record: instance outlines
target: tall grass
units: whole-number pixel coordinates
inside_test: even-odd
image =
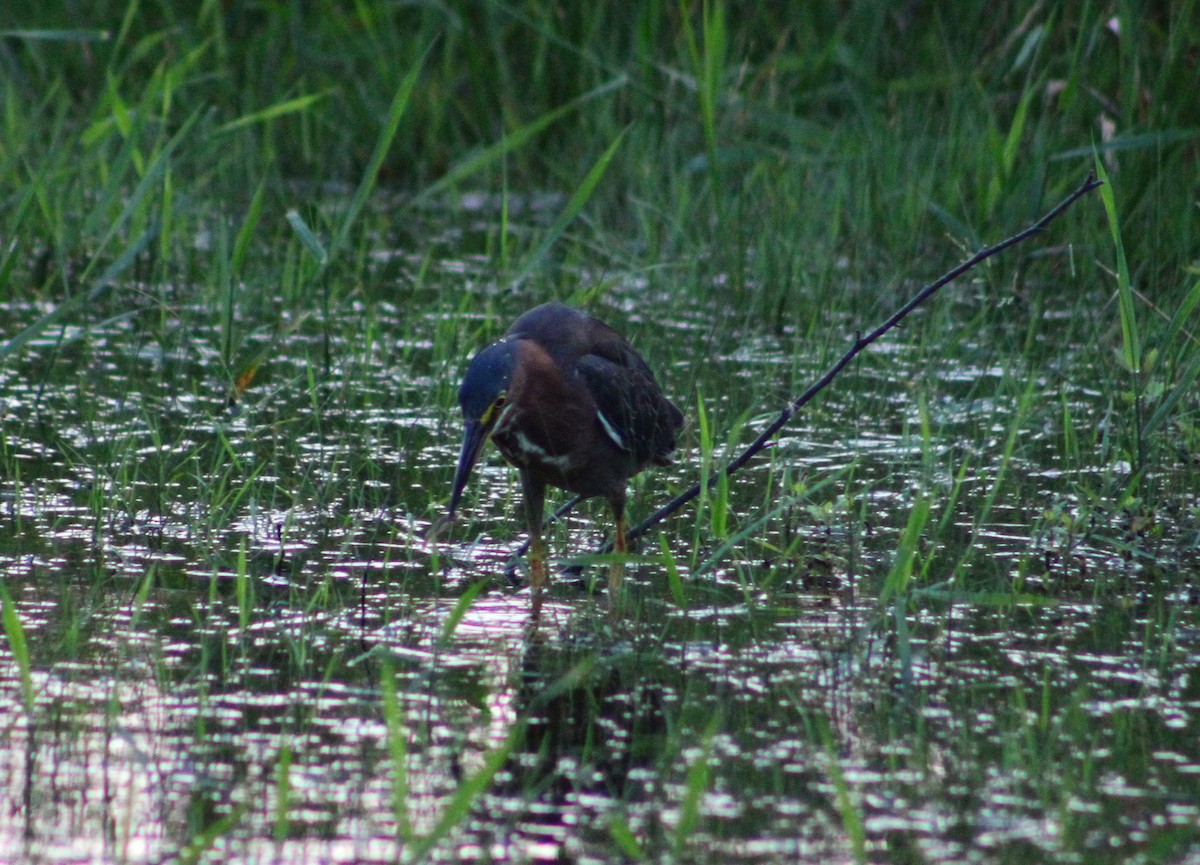
[[[218,685],[266,641],[263,570],[302,574],[281,602],[311,617],[272,662],[309,677],[349,675],[331,640],[309,642],[324,610],[346,615],[374,579],[405,601],[388,610],[356,609],[364,622],[421,624],[410,588],[460,595],[428,644],[451,652],[489,584],[463,586],[460,562],[423,553],[416,530],[441,507],[453,450],[455,389],[464,358],[518,310],[551,297],[571,298],[620,320],[691,416],[680,470],[662,484],[702,477],[861,332],[948,265],[1026,224],[1097,166],[1107,174],[1104,201],[1083,202],[1040,241],[983,267],[847,371],[848,383],[804,417],[803,445],[835,456],[808,465],[809,451],[778,449],[769,468],[705,490],[698,511],[660,534],[662,607],[639,602],[633,623],[604,623],[591,664],[628,633],[654,645],[649,659],[628,658],[630,681],[661,667],[663,734],[629,735],[678,820],[660,837],[634,834],[656,815],[613,813],[606,837],[629,859],[688,858],[706,842],[706,804],[746,779],[731,778],[731,740],[752,749],[778,688],[733,654],[755,656],[811,598],[807,571],[823,565],[844,583],[822,600],[849,608],[846,643],[885,633],[889,655],[852,671],[879,693],[846,695],[840,656],[772,720],[829,767],[818,783],[856,861],[873,854],[870,821],[841,748],[905,745],[875,753],[937,785],[943,748],[984,776],[990,764],[1036,769],[1050,754],[1070,793],[1096,785],[1084,686],[1065,694],[1040,681],[948,693],[921,677],[929,656],[957,651],[955,617],[998,610],[1018,620],[1054,590],[1111,612],[1159,671],[1172,661],[1195,538],[1200,231],[1193,182],[1200,115],[1196,4],[907,4],[648,0],[638,4],[316,2],[264,4],[103,0],[75,7],[11,0],[0,13],[0,293],[22,324],[4,330],[0,369],[29,384],[3,422],[2,470],[14,544],[29,531],[48,464],[65,476],[60,495],[82,506],[97,554],[82,580],[111,581],[108,538],[170,514],[213,576],[206,594],[164,556],[129,586],[138,627],[153,627],[160,595],[183,586],[175,619],[204,634],[188,667],[195,683],[194,741],[211,736]],[[422,826],[411,806],[409,705],[393,670],[366,682],[380,697],[386,802],[403,855],[428,858],[469,822],[521,746],[522,725],[547,705],[535,700]],[[378,541],[385,561],[411,554],[421,567],[346,577],[283,552],[303,508],[315,513],[317,545]],[[6,640],[26,710],[35,712],[34,674],[51,641],[32,640],[6,585],[0,592]],[[291,770],[310,757],[298,735],[275,765],[269,832],[279,843],[298,830]],[[1131,564],[1082,586],[1042,565],[1046,550],[1071,563],[1085,547]],[[992,714],[999,693],[999,757],[956,727],[935,743],[929,727],[957,712]],[[242,830],[242,805],[191,829],[190,860]],[[263,509],[280,515],[269,569],[238,521]],[[1028,551],[994,556],[985,533],[999,519],[1028,529]],[[788,769],[768,765],[762,798],[809,789]],[[1129,754],[1156,751],[1121,719]],[[759,706],[737,695],[741,675],[765,694]],[[864,594],[878,615],[863,629],[853,618]],[[61,649],[84,642],[79,622],[62,627]],[[1048,809],[1060,802],[1049,781],[1037,786]],[[1175,545],[1147,555],[1143,535]],[[500,515],[495,536],[517,531]]]
[[[798,203],[808,202],[812,218],[794,239],[797,254],[823,233],[852,255],[882,239],[893,249],[924,235],[930,208],[970,234],[996,222],[1012,225],[1078,180],[1098,121],[1112,122],[1116,133],[1105,149],[1120,159],[1135,213],[1153,190],[1157,209],[1184,199],[1160,179],[1186,163],[1190,101],[1178,99],[1196,73],[1187,63],[1188,3],[1164,11],[1174,26],[1158,30],[1153,16],[1117,16],[1096,6],[1067,21],[1050,11],[1026,21],[1021,4],[914,7],[884,15],[864,5],[842,15],[821,6],[745,8],[660,2],[551,15],[493,1],[460,8],[366,2],[347,7],[331,4],[224,8],[207,2],[193,18],[156,3],[96,2],[70,30],[46,7],[20,1],[8,7],[4,59],[8,69],[5,152],[0,171],[20,193],[5,219],[75,247],[72,212],[91,212],[83,235],[113,227],[111,191],[92,208],[29,193],[40,177],[75,175],[74,197],[103,179],[143,178],[163,139],[195,115],[204,121],[187,135],[188,147],[156,183],[155,209],[168,228],[158,252],[168,262],[183,252],[171,239],[187,235],[197,217],[188,202],[219,199],[242,211],[266,178],[270,214],[295,196],[288,179],[306,175],[355,184],[368,177],[415,193],[497,180],[502,168],[515,188],[571,187],[578,177],[578,142],[613,141],[633,122],[639,144],[615,155],[592,214],[605,227],[635,226],[643,208],[680,217],[654,245],[661,258],[723,246],[718,235],[781,219]],[[1130,256],[1163,275],[1194,246],[1193,217],[1182,206],[1168,236],[1129,224]],[[338,217],[334,249],[342,245],[373,179]],[[835,198],[819,197],[831,163],[854,184]],[[753,266],[747,278],[769,308],[783,286],[765,286]],[[699,158],[711,189],[700,199],[690,188]],[[706,199],[723,217],[710,224],[696,205]]]
[[[207,1],[187,15],[165,3],[109,0],[92,4],[68,22],[60,10],[20,0],[5,8],[0,48],[4,79],[0,290],[10,301],[43,303],[38,315],[0,344],[0,363],[15,365],[34,338],[82,339],[89,327],[128,319],[167,355],[191,338],[219,345],[221,389],[237,402],[306,389],[314,409],[336,363],[335,343],[372,352],[352,328],[378,304],[419,300],[450,314],[484,305],[500,314],[552,295],[603,304],[641,303],[627,285],[646,285],[646,317],[665,315],[672,297],[685,296],[713,319],[704,339],[671,348],[678,363],[697,369],[717,347],[748,333],[772,329],[808,356],[835,355],[846,336],[881,319],[908,281],[919,281],[982,242],[1007,233],[1075,183],[1094,158],[1107,178],[1104,202],[1112,243],[1098,242],[1098,210],[1080,206],[1057,227],[1053,247],[1021,250],[975,274],[983,293],[960,291],[979,329],[1017,311],[1026,347],[1045,341],[1044,311],[1104,283],[1115,250],[1116,314],[1082,308],[1070,325],[1104,352],[1119,345],[1122,368],[1105,382],[1136,476],[1195,428],[1191,391],[1200,371],[1193,319],[1200,292],[1186,272],[1200,251],[1189,187],[1163,178],[1189,175],[1199,108],[1185,98],[1198,76],[1187,47],[1197,28],[1187,1],[1141,16],[1089,4],[1073,14],[1014,3],[914,6],[883,12],[867,4],[788,4],[749,8],[716,2],[648,2],[634,7],[533,9],[505,2],[439,6],[382,2],[229,6]],[[466,255],[465,249],[424,250],[426,264],[412,274],[371,265],[370,251],[425,242],[404,226],[468,189],[504,189],[498,243],[485,245],[490,285],[439,293],[424,274],[435,255]],[[226,524],[248,502],[255,477],[290,471],[238,453],[220,431],[170,466],[111,453],[105,475],[162,483],[181,477],[208,501],[212,525]],[[488,335],[449,318],[437,324],[430,396],[449,410],[459,359]],[[305,372],[270,382],[272,358],[282,338],[312,327],[322,339]],[[747,536],[730,518],[731,489],[706,490],[693,540]],[[949,300],[911,323],[913,343],[943,346]],[[721,416],[748,417],[780,397],[768,382],[745,389]],[[702,463],[741,426],[713,430],[703,403],[696,403]],[[1065,448],[1083,463],[1089,444],[1065,405],[1057,418]],[[509,210],[548,190],[550,206],[515,231]],[[172,445],[153,410],[143,413],[162,452]],[[695,372],[675,384],[708,389],[722,384]],[[188,385],[196,396],[214,388],[207,371]],[[299,472],[300,489],[316,491],[312,477]]]

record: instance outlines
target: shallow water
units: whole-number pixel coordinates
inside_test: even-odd
[[[392,862],[430,837],[437,861],[612,861],[620,843],[648,858],[734,862],[853,861],[857,835],[870,861],[1200,861],[1200,639],[1197,495],[1186,490],[1157,511],[1099,512],[1085,497],[1121,466],[1064,457],[1051,418],[1066,404],[1079,424],[1106,422],[1100,394],[1032,370],[1037,405],[1010,463],[1001,458],[1016,399],[1007,386],[1015,360],[968,344],[930,370],[928,352],[895,335],[736,480],[731,526],[759,526],[726,545],[692,507],[668,522],[665,536],[683,580],[685,607],[677,605],[660,559],[630,566],[624,616],[575,578],[560,578],[539,625],[528,624],[528,593],[501,577],[517,531],[518,484],[493,453],[476,476],[455,533],[435,545],[422,537],[444,503],[457,450],[458,420],[450,406],[465,343],[447,364],[442,339],[469,340],[448,310],[381,301],[348,304],[334,328],[303,321],[273,337],[254,317],[242,322],[243,348],[268,358],[233,405],[209,308],[150,304],[132,287],[124,298],[142,312],[43,335],[0,370],[3,416],[0,567],[30,653],[30,708],[10,641],[0,642],[0,850],[9,862]],[[678,310],[675,322],[640,320],[619,300],[608,317],[628,324],[681,404],[697,386],[719,425],[747,412],[745,439],[770,422],[792,388],[821,372],[821,358],[797,356],[793,337],[716,334],[710,361],[698,366],[682,349],[709,320],[700,308]],[[925,495],[947,514],[927,573],[909,588],[904,606],[880,610],[877,599],[913,504]],[[700,476],[693,408],[678,464],[638,481],[633,505],[639,516]],[[550,533],[558,559],[590,553],[608,525],[602,508],[585,507]],[[1002,465],[1016,479],[974,523]],[[10,335],[40,311],[9,306]],[[914,383],[933,379],[932,400],[913,400]],[[473,263],[443,262],[444,275],[474,273]],[[1195,477],[1185,461],[1163,472]]]

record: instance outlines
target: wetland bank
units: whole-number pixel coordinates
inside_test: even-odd
[[[500,3],[366,3],[198,4],[187,16],[158,3],[12,4],[0,16],[0,238],[0,535],[4,637],[0,642],[0,860],[17,862],[724,861],[735,862],[1195,862],[1200,855],[1200,474],[1196,171],[1197,19],[1190,3],[1108,6],[772,4],[750,11],[708,3],[594,7]],[[433,545],[424,533],[445,510],[462,430],[455,397],[467,359],[525,309],[554,298],[592,310],[627,335],[688,419],[674,464],[632,482],[629,513],[635,521],[736,453],[851,345],[939,272],[1028,224],[1077,185],[1098,158],[1109,180],[1039,237],[971,273],[858,358],[757,460],[649,534],[626,567],[627,610],[615,620],[589,584],[605,580],[602,562],[553,584],[539,629],[528,628],[529,593],[503,579],[509,551],[523,539],[519,482],[492,450],[481,462],[453,534]],[[591,561],[608,519],[589,505],[547,533],[552,561]]]

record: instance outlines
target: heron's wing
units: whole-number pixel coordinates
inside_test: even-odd
[[[653,374],[641,358],[625,343],[620,351],[608,345],[602,353],[587,353],[580,357],[575,368],[597,406],[598,419],[608,436],[640,466],[650,462],[665,464],[675,447],[675,433],[682,425],[683,415],[663,394]]]

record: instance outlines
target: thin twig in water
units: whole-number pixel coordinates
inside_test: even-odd
[[[926,286],[882,324],[864,336],[859,333],[850,349],[819,379],[781,411],[780,416],[734,459],[708,477],[707,488],[714,488],[722,475],[732,475],[767,446],[769,442],[796,413],[832,382],[841,371],[860,353],[890,330],[937,291],[988,258],[1037,234],[1081,197],[1102,184],[1090,172],[1084,183],[1059,204],[1033,224],[1019,233],[991,247],[986,247],[930,284]],[[697,497],[703,486],[698,482],[626,532],[628,541],[635,539]],[[601,552],[607,552],[612,548],[610,542],[601,547]]]
[[[993,246],[984,248],[925,287],[880,325],[865,335],[858,333],[852,346],[825,374],[784,408],[777,419],[761,432],[759,436],[736,457],[708,478],[706,487],[714,489],[722,475],[730,476],[763,450],[796,413],[830,384],[855,357],[890,330],[939,290],[990,257],[1039,233],[1085,194],[1101,185],[1092,172],[1084,183],[1059,204],[1026,229]],[[627,540],[634,540],[699,496],[703,484],[697,483],[680,494],[627,532]],[[515,569],[517,559],[528,550],[527,541],[515,550],[506,570],[511,577]],[[558,510],[551,519],[558,519],[579,501],[579,497],[574,497]],[[610,540],[597,549],[600,554],[611,552],[613,544]]]

